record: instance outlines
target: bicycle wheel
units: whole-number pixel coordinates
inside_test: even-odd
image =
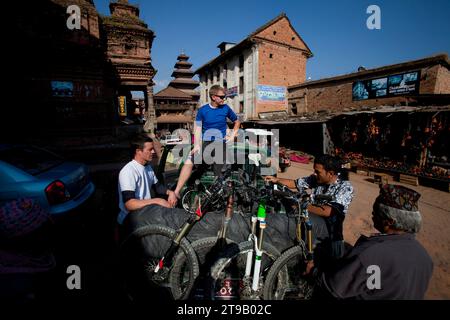
[[[179,247],[172,261],[167,261],[162,269],[155,273],[155,268],[161,259],[166,253],[176,236],[177,232],[171,228],[159,225],[148,225],[135,230],[129,238],[123,244],[121,250],[122,264],[125,268],[125,283],[127,292],[133,300],[138,300],[148,296],[169,297],[176,300],[187,298],[194,284],[195,279],[199,273],[198,261],[194,250],[186,239],[182,239]],[[174,263],[179,255],[185,256],[185,262],[182,266]]]
[[[253,300],[262,298],[262,287],[265,275],[272,264],[280,255],[279,251],[268,243],[263,243],[263,252],[261,267],[261,273],[259,281],[260,290],[253,292],[251,288],[253,278],[252,274],[246,278],[245,271],[248,253],[254,251],[254,244],[251,240],[238,244],[230,244],[223,254],[219,257],[215,264],[212,266],[207,287],[207,291],[209,299],[226,300]],[[254,255],[252,259],[252,265],[254,262]]]
[[[286,251],[277,259],[268,272],[265,283],[264,282],[263,296],[265,300],[303,300],[311,298],[313,291],[313,284],[309,278],[302,276],[302,274],[305,269],[306,252],[303,246],[299,245],[291,248]]]
[[[202,300],[205,298],[205,283],[211,268],[223,251],[230,244],[235,242],[229,239],[220,239],[217,237],[209,237],[207,238],[199,239],[191,243],[191,245],[197,256],[200,269],[200,273],[196,280],[193,288],[191,291],[191,296],[193,299]],[[180,252],[173,265],[179,267],[186,263],[186,256]],[[175,284],[182,281],[179,279],[174,279]]]

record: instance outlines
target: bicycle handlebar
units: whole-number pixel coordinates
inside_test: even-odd
[[[292,194],[288,192],[278,190],[274,190],[273,193],[274,195],[286,198],[291,198],[292,196]]]

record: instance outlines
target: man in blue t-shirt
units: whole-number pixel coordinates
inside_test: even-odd
[[[214,159],[214,172],[216,176],[221,175],[224,164],[226,160],[226,143],[233,142],[238,132],[240,126],[240,122],[232,109],[225,102],[226,96],[224,88],[214,84],[209,91],[211,102],[203,106],[198,110],[194,127],[194,147],[184,165],[181,171],[175,191],[175,194],[178,198],[181,190],[191,175],[194,163],[192,157],[201,150],[202,169],[206,163],[211,163],[211,158]],[[233,130],[227,136],[227,118],[231,120],[234,124]],[[214,151],[222,151],[222,155],[216,155]]]

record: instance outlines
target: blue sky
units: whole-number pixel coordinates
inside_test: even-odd
[[[416,59],[439,53],[450,53],[450,0],[394,0],[388,1],[372,0],[308,1],[298,0],[241,0],[215,1],[193,0],[189,1],[173,0],[143,0],[137,1],[129,0],[130,3],[139,5],[141,18],[156,34],[152,48],[152,64],[158,71],[154,79],[156,83],[155,93],[165,87],[171,79],[171,74],[178,55],[183,49],[189,57],[194,70],[218,55],[219,50],[216,46],[223,41],[238,43],[255,30],[282,12],[286,13],[293,26],[315,55],[308,60],[306,76],[314,80],[355,71],[360,65],[370,68]],[[370,30],[365,26],[369,15],[365,11],[369,5],[378,5],[381,10],[381,30]],[[100,14],[109,15],[109,0],[93,0]]]

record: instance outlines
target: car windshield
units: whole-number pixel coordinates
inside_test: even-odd
[[[11,148],[0,150],[0,160],[4,161],[32,175],[37,175],[54,167],[62,163],[63,159],[56,155],[45,150],[33,147],[15,147]]]

